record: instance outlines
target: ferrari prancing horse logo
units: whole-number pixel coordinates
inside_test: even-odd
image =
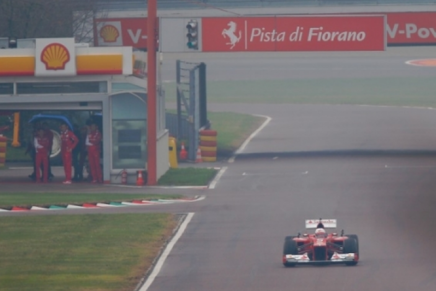
[[[230,42],[226,43],[226,45],[230,45],[231,46],[230,49],[233,49],[238,42],[240,41],[241,37],[241,30],[239,30],[239,33],[237,37],[236,33],[237,25],[235,22],[231,21],[228,24],[229,29],[223,29],[222,34],[224,37],[225,38],[229,37]]]

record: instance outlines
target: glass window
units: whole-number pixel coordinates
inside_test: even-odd
[[[0,49],[5,49],[9,48],[9,38],[4,38],[0,37]]]
[[[141,133],[141,131],[136,129],[124,129],[122,130],[118,130],[118,142],[121,143],[135,142],[139,142],[141,141],[140,137]]]
[[[137,93],[134,95],[127,93],[122,93],[111,96],[112,120],[112,151],[113,169],[144,169],[147,159],[147,124],[146,120],[147,112],[147,107],[145,103],[146,95]]]
[[[119,146],[118,149],[118,159],[122,160],[131,159],[141,159],[142,157],[142,151],[141,146]]]
[[[112,126],[113,150],[112,154],[113,162],[113,169],[140,169],[144,168],[147,160],[147,152],[146,145],[147,137],[146,124],[145,120],[120,120],[112,122]]]
[[[103,82],[50,82],[28,83],[17,83],[17,94],[60,94],[83,93],[107,93],[107,82],[101,81]]]
[[[136,85],[129,83],[112,83],[112,92],[117,93],[115,92],[128,91],[133,91],[138,92],[144,91],[145,93],[145,89]],[[146,84],[144,80],[144,85]]]
[[[157,131],[158,135],[164,132],[166,128],[166,120],[165,101],[165,93],[162,89],[162,94],[157,94]]]
[[[145,101],[145,94],[141,94],[137,93],[134,95],[127,93],[121,93],[123,94],[112,95],[112,119],[115,120],[145,119],[146,119],[147,107]]]
[[[13,83],[0,83],[0,95],[13,95]]]

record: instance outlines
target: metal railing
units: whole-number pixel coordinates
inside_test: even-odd
[[[278,7],[301,6],[329,6],[372,5],[423,5],[436,4],[436,0],[157,0],[158,9],[201,9],[217,7],[222,8],[263,7]],[[147,1],[141,0],[101,0],[100,5],[101,8],[107,10],[127,10],[146,9],[147,5]]]

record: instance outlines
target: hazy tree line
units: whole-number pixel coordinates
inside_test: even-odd
[[[57,37],[72,37],[78,35],[89,35],[92,31],[92,20],[97,10],[97,3],[103,2],[98,0],[0,0],[0,37],[19,38],[34,38]],[[76,41],[83,41],[80,38]]]

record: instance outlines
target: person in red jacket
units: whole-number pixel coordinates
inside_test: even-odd
[[[68,128],[67,124],[63,123],[60,127],[61,133],[61,151],[65,174],[65,180],[62,184],[72,184],[72,151],[78,143],[78,139],[74,133]]]
[[[49,153],[51,149],[51,142],[49,138],[45,133],[44,129],[41,128],[37,130],[36,138],[34,138],[35,158],[35,172],[36,182],[39,183],[40,181],[40,169],[43,169],[42,180],[43,184],[48,182],[49,171],[48,167]]]
[[[90,167],[92,179],[92,183],[103,183],[102,171],[100,166],[100,162],[101,146],[102,136],[95,123],[91,123],[89,128],[89,132],[86,138],[86,143],[88,154],[88,159]]]

